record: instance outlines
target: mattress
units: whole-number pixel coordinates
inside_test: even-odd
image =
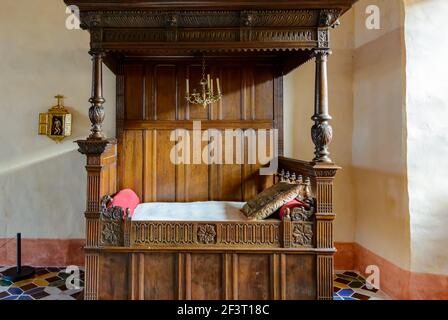
[[[134,221],[236,221],[247,220],[247,217],[239,210],[244,206],[245,202],[206,201],[204,202],[188,202],[184,203],[178,202],[161,202],[143,203],[138,205],[135,210],[132,219]]]

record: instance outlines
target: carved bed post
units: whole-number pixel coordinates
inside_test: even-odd
[[[87,194],[85,215],[86,219],[85,271],[85,283],[84,298],[87,300],[98,300],[99,287],[99,278],[100,256],[97,250],[100,246],[101,230],[100,218],[102,197],[108,194],[112,194],[116,192],[116,164],[117,154],[116,141],[105,139],[102,129],[102,124],[105,114],[103,105],[105,101],[103,97],[102,76],[102,65],[104,53],[96,44],[92,44],[92,49],[90,53],[92,56],[92,95],[89,101],[91,104],[89,111],[89,116],[91,123],[91,132],[89,136],[86,140],[80,140],[76,141],[79,146],[79,152],[87,156],[87,161],[86,167],[87,173]]]
[[[312,128],[312,139],[315,146],[315,156],[313,160],[314,166],[316,191],[316,248],[324,250],[331,253],[317,255],[317,298],[321,300],[329,300],[333,299],[333,283],[334,263],[333,252],[334,248],[333,241],[333,223],[335,216],[333,212],[333,183],[334,177],[339,167],[335,166],[329,156],[330,154],[328,147],[332,140],[332,128],[328,122],[333,118],[329,115],[328,100],[328,88],[327,61],[328,55],[332,52],[328,49],[315,49],[314,54],[316,60],[315,109],[312,119],[315,122]]]
[[[312,161],[317,163],[322,162],[331,163],[332,161],[329,156],[330,155],[328,147],[332,140],[332,128],[328,122],[333,118],[329,115],[328,104],[328,89],[327,66],[327,58],[331,51],[327,49],[315,49],[314,54],[316,60],[315,93],[315,110],[312,119],[315,123],[312,128],[312,139],[315,146],[315,157]]]
[[[92,95],[89,101],[91,104],[89,111],[89,118],[92,125],[91,129],[91,133],[88,139],[104,139],[104,135],[102,129],[102,123],[104,119],[105,114],[103,105],[105,101],[103,96],[102,75],[102,65],[104,54],[103,50],[97,49],[93,49],[89,52],[92,56]]]

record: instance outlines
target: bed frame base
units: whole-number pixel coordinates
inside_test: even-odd
[[[140,300],[176,299],[183,300],[234,300],[299,299],[303,300],[314,299],[332,299],[332,279],[333,251],[323,252],[305,252],[274,250],[227,250],[223,251],[209,250],[180,250],[176,249],[158,250],[127,250],[106,249],[98,251],[86,250],[91,271],[98,270],[89,274],[90,290],[84,298],[95,300],[125,299]]]
[[[85,300],[108,299],[321,299],[332,299],[333,256],[334,252],[332,233],[334,215],[332,210],[332,189],[334,176],[339,168],[332,164],[316,164],[279,157],[279,179],[309,178],[314,197],[315,207],[312,217],[303,212],[290,212],[284,219],[252,222],[185,222],[164,222],[142,222],[122,220],[122,212],[112,210],[105,213],[103,198],[116,192],[116,174],[117,146],[115,141],[78,141],[81,152],[87,156],[88,185],[86,219],[86,261]],[[178,229],[166,228],[178,224]],[[191,239],[192,243],[184,243],[186,238]]]

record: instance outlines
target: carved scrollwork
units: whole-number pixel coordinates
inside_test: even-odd
[[[125,27],[136,28],[162,28],[168,26],[183,28],[211,28],[248,26],[259,27],[315,27],[318,21],[327,22],[325,14],[317,10],[310,10],[298,9],[296,10],[259,10],[247,11],[213,10],[203,11],[199,10],[175,11],[166,16],[166,11],[160,11],[156,10],[150,11],[108,11],[88,12],[81,15],[82,24],[90,28],[96,27],[113,28]],[[328,10],[328,21],[332,22],[332,20],[335,16],[332,10]]]
[[[314,214],[315,210],[314,208],[308,209],[308,210],[303,207],[295,207],[297,208],[293,208],[290,213],[291,219],[293,221],[310,221],[312,217]]]
[[[316,170],[316,177],[334,177],[336,175],[337,171],[337,169],[326,169],[324,170]]]
[[[102,222],[101,225],[101,230],[100,245],[103,246],[120,246],[123,244],[122,237],[122,224],[116,221],[109,221],[107,222]]]
[[[175,12],[174,14],[169,14],[171,15],[166,16],[166,25],[169,27],[173,28],[178,26],[178,16]]]
[[[328,48],[330,45],[330,37],[329,30],[327,29],[318,29],[318,34],[317,39],[318,37],[318,47],[321,48]]]
[[[298,246],[308,246],[312,245],[313,233],[312,224],[306,223],[295,223],[293,226],[292,236],[293,238],[293,245]]]
[[[324,27],[329,27],[336,23],[341,14],[341,10],[337,9],[324,9],[320,11],[319,22],[319,26]]]
[[[100,245],[103,246],[123,246],[123,222],[124,210],[120,207],[115,206],[109,207],[108,206],[112,198],[109,196],[104,196],[101,202],[100,223],[101,228]]]
[[[212,244],[216,243],[216,226],[210,224],[206,224],[204,225],[199,225],[197,230],[198,242],[205,244]]]
[[[314,143],[318,148],[320,151],[320,149],[324,149],[331,143],[333,135],[333,131],[331,126],[327,123],[323,122],[325,123],[319,123],[315,124],[312,128],[312,139]]]
[[[89,109],[89,118],[91,122],[92,126],[91,130],[92,132],[92,136],[98,137],[102,137],[102,123],[104,120],[105,114],[104,107],[101,105],[92,105]],[[93,104],[93,101],[89,101],[92,102]]]
[[[242,12],[241,15],[241,25],[245,27],[249,27],[252,26],[254,18],[253,13],[251,12]]]
[[[83,154],[88,155],[99,155],[105,152],[106,149],[109,144],[115,142],[112,140],[76,140],[78,141],[74,141],[78,144],[79,148],[78,151]]]

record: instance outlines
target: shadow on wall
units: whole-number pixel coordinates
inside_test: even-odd
[[[85,188],[86,174],[83,166],[84,158],[75,150],[71,149],[42,159],[35,159],[27,165],[0,174],[0,223],[0,238],[7,238],[12,237],[18,232],[22,232],[23,238],[79,239],[84,237],[84,226],[83,213],[85,205]]]
[[[84,139],[89,132],[90,125],[90,121],[87,115],[74,109],[69,106],[67,109],[72,115],[72,135],[63,140],[61,143],[54,142],[45,136],[44,135],[40,136],[37,135],[38,129],[38,123],[37,119],[33,117],[35,124],[33,127],[35,130],[31,138],[36,140],[36,144],[42,145],[43,147],[31,151],[29,150],[26,151],[26,156],[23,156],[24,152],[20,156],[13,157],[2,162],[0,162],[0,177],[29,166],[32,166],[40,162],[51,161],[51,158],[58,157],[59,155],[77,150],[77,145],[73,142],[79,139]],[[36,117],[38,116],[38,112],[36,112]]]

